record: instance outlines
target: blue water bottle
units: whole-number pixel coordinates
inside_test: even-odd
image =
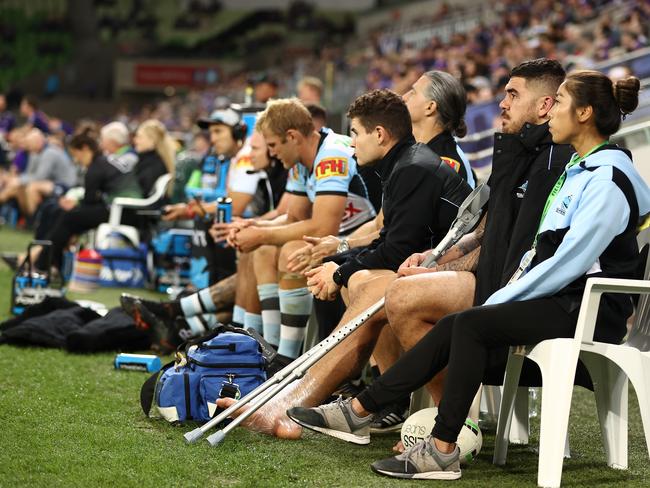
[[[232,220],[232,199],[227,197],[225,198],[217,198],[217,209],[215,219],[215,223],[230,223]]]

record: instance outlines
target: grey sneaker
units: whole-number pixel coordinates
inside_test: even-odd
[[[442,454],[433,444],[433,438],[428,436],[401,454],[393,457],[377,461],[371,465],[371,469],[378,474],[392,477],[410,479],[423,479],[452,480],[461,478],[461,473],[458,446],[452,454]]]
[[[287,415],[294,421],[304,427],[349,442],[362,445],[370,444],[370,425],[373,421],[374,415],[359,418],[353,411],[351,406],[352,398],[344,400],[340,397],[335,402],[312,408],[295,407],[287,410]]]

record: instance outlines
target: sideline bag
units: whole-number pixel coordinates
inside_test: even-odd
[[[217,409],[216,402],[218,398],[229,397],[237,399],[246,395],[266,380],[266,367],[269,351],[266,344],[261,344],[250,332],[230,326],[220,325],[208,335],[188,341],[180,346],[177,351],[175,361],[164,366],[162,370],[147,380],[141,389],[141,402],[144,413],[153,418],[160,417],[170,422],[177,423],[191,420],[204,423],[214,416]]]
[[[143,288],[148,277],[147,262],[147,257],[148,249],[146,243],[141,243],[137,246],[133,245],[126,237],[118,233],[111,233],[109,236],[109,241],[98,249],[102,259],[102,264],[99,279],[100,286],[105,287],[124,287]]]

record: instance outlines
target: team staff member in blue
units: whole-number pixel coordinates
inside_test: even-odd
[[[554,143],[569,143],[577,150],[548,197],[533,246],[522,258],[520,277],[516,272],[511,282],[488,298],[484,305],[445,317],[412,349],[404,354],[397,363],[355,399],[339,403],[338,408],[290,409],[288,415],[315,426],[355,435],[367,430],[374,413],[409,391],[414,391],[447,366],[448,373],[438,415],[431,435],[402,454],[373,463],[372,468],[376,473],[401,478],[442,479],[460,479],[459,451],[455,442],[483,376],[489,350],[503,346],[536,343],[544,339],[574,336],[579,306],[586,279],[590,276],[632,277],[638,261],[638,250],[635,239],[639,218],[650,211],[650,190],[635,170],[628,152],[608,143],[608,138],[620,128],[621,115],[632,112],[638,104],[639,79],[632,77],[612,83],[605,75],[594,71],[581,71],[569,75],[558,91],[549,126]],[[596,340],[620,341],[625,332],[625,321],[631,310],[630,297],[625,297],[626,305],[604,298],[607,320],[598,320],[595,331]]]

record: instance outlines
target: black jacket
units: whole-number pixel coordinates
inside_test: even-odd
[[[455,139],[449,131],[443,131],[428,142],[427,145],[431,150],[442,158],[447,158],[447,164],[457,166],[459,175],[467,182],[467,171],[458,152],[458,147]]]
[[[98,155],[93,160],[88,168],[84,180],[85,193],[82,203],[85,205],[91,205],[101,203],[110,203],[116,196],[126,196],[138,198],[142,198],[141,189],[132,171],[124,171],[119,167],[113,164],[102,155]]]
[[[400,264],[410,255],[434,247],[446,234],[458,211],[458,207],[471,191],[469,185],[452,169],[439,158],[427,145],[415,142],[414,138],[410,137],[397,143],[374,168],[381,178],[383,189],[383,198],[384,226],[379,235],[368,247],[341,265],[340,272],[345,286],[353,273],[363,269],[387,269],[396,271]]]
[[[138,162],[135,167],[136,176],[142,190],[144,197],[149,196],[157,179],[168,172],[162,159],[158,153],[154,150],[138,153]]]
[[[569,145],[553,145],[547,124],[536,125],[527,123],[518,134],[495,133],[492,173],[488,183],[491,190],[486,225],[476,274],[475,305],[482,305],[488,297],[506,284],[519,265],[521,257],[532,245],[547,197],[570,158],[573,151]]]

